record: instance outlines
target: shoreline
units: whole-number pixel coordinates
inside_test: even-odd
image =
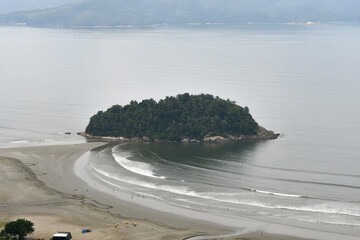
[[[234,136],[230,135],[229,137],[215,136],[206,136],[202,139],[191,139],[186,137],[179,141],[174,141],[159,139],[150,139],[144,135],[142,138],[137,137],[133,137],[129,138],[121,136],[94,136],[85,132],[86,131],[78,132],[77,134],[86,138],[98,140],[112,141],[133,142],[170,142],[193,143],[197,143],[201,142],[206,143],[220,143],[233,142],[247,140],[267,140],[276,139],[282,134],[276,133],[270,130],[268,130],[260,126],[256,135],[246,135]]]
[[[126,215],[121,212],[113,211],[114,207],[80,193],[77,183],[71,170],[72,164],[83,154],[92,149],[103,145],[105,143],[86,143],[73,145],[59,146],[29,147],[5,149],[0,149],[0,165],[2,169],[11,169],[0,174],[0,221],[4,222],[21,218],[27,218],[35,223],[35,231],[33,237],[49,239],[57,231],[70,231],[74,239],[102,239],[105,235],[109,239],[141,239],[142,234],[156,239],[173,235],[177,239],[182,239],[190,235],[204,233],[188,228],[179,228],[166,226],[147,219],[134,218],[131,214]],[[121,225],[124,220],[138,223],[137,227]],[[81,234],[82,227],[90,227],[94,230],[88,234]],[[113,227],[119,223],[119,228]]]
[[[178,24],[158,23],[153,24],[127,25],[67,25],[47,24],[43,25],[33,24],[28,24],[25,22],[21,22],[1,23],[0,26],[5,27],[24,27],[47,28],[52,28],[75,29],[115,29],[142,28],[165,27],[202,26],[216,26],[220,25],[231,26],[261,25],[277,25],[300,26],[306,26],[330,24],[355,24],[360,22],[358,21],[318,21],[316,22],[303,21],[299,22],[240,22],[236,23],[216,22],[205,23],[201,22],[194,22]]]
[[[91,143],[56,146],[48,146],[0,149],[0,165],[4,171],[0,176],[0,221],[12,220],[16,217],[26,217],[30,220],[35,219],[35,237],[49,237],[54,228],[49,229],[46,225],[47,222],[56,222],[61,224],[72,230],[73,237],[77,239],[91,239],[95,236],[109,236],[109,239],[140,239],[145,238],[161,239],[214,239],[214,237],[192,237],[196,236],[219,236],[224,239],[301,239],[300,237],[315,239],[337,239],[340,235],[344,239],[356,239],[350,235],[344,236],[340,233],[331,233],[331,227],[322,226],[318,229],[311,229],[311,224],[293,224],[272,222],[271,219],[264,221],[255,216],[236,219],[231,219],[230,225],[228,216],[186,209],[180,207],[168,206],[165,202],[148,198],[140,198],[135,201],[130,200],[130,195],[119,191],[119,197],[113,197],[111,187],[103,188],[99,182],[84,181],[75,172],[74,166],[86,160],[86,154],[93,149],[105,146],[105,142],[91,142]],[[112,226],[116,223],[126,219],[138,222],[138,228],[122,226],[120,237],[118,229]],[[80,227],[91,226],[94,230],[92,234],[78,235]],[[25,192],[22,194],[15,194],[19,192]]]

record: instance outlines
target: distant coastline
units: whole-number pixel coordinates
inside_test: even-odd
[[[84,29],[116,29],[139,28],[144,28],[167,27],[175,27],[208,26],[235,26],[258,25],[290,25],[299,26],[327,24],[334,24],[349,23],[345,21],[318,21],[314,22],[310,21],[296,21],[294,22],[240,22],[236,23],[218,22],[205,22],[207,23],[199,22],[188,22],[179,24],[175,23],[169,23],[163,22],[165,23],[143,24],[134,24],[102,25],[72,25],[66,26],[68,25],[52,24],[31,24],[24,22],[0,23],[0,26],[28,27],[34,27],[57,28]],[[359,21],[354,21],[350,23],[359,23]]]
[[[258,0],[259,1],[218,0],[214,0],[210,2],[199,0],[186,1],[168,0],[152,0],[150,5],[146,0],[129,1],[131,0],[104,0],[100,1],[92,0],[82,1],[76,0],[64,5],[54,3],[46,6],[34,5],[27,8],[22,4],[16,8],[8,9],[7,11],[3,10],[4,14],[0,14],[0,24],[8,25],[25,24],[29,26],[36,26],[49,27],[53,26],[66,27],[87,27],[124,26],[143,26],[163,24],[175,25],[178,24],[247,24],[268,23],[272,24],[283,23],[340,22],[350,22],[359,21],[359,6],[356,0],[334,0],[329,3],[325,1],[288,0],[285,4],[280,4],[276,1]],[[1,3],[0,9],[6,7],[7,3]],[[299,11],[299,9],[306,9],[306,11]]]

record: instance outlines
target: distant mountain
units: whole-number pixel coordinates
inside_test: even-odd
[[[12,24],[21,22],[31,25],[37,25],[84,26],[105,26],[128,25],[141,25],[160,24],[164,23],[171,24],[198,23],[246,23],[250,22],[259,23],[280,23],[318,21],[360,21],[360,0],[88,0],[77,4],[49,9],[15,13],[0,16],[0,23],[5,24]]]
[[[5,14],[14,12],[25,11],[33,10],[38,9],[42,9],[58,7],[67,4],[72,4],[77,2],[84,1],[85,0],[0,0],[0,14]]]

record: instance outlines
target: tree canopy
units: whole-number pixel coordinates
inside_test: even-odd
[[[7,223],[4,228],[4,233],[8,234],[12,236],[18,236],[20,240],[24,239],[25,236],[34,232],[34,223],[31,222],[31,221],[24,219],[17,219],[16,221],[12,221]]]
[[[192,95],[187,93],[180,94],[175,97],[167,97],[157,102],[152,99],[143,100],[142,102],[131,101],[130,104],[123,106],[115,105],[105,111],[100,111],[92,117],[86,129],[86,133],[95,136],[127,137],[128,138],[146,136],[152,140],[157,139],[162,140],[179,141],[184,138],[197,139],[201,139],[207,136],[221,136],[226,137],[230,136],[251,135],[255,135],[258,130],[258,125],[252,117],[247,107],[241,107],[234,102],[229,100],[225,100],[208,94]]]

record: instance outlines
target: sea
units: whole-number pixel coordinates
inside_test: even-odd
[[[87,163],[89,173],[103,182],[133,193],[156,197],[176,206],[238,216],[248,214],[295,221],[345,226],[360,231],[360,24],[356,23],[285,24],[202,25],[130,27],[114,28],[60,28],[0,27],[0,148],[25,146],[81,143],[87,140],[75,134],[85,129],[91,116],[116,104],[125,105],[132,101],[152,98],[157,101],[165,97],[187,92],[191,94],[207,93],[234,101],[241,106],[248,106],[253,117],[261,126],[281,134],[277,140],[245,141],[230,143],[112,143],[93,152]]]

